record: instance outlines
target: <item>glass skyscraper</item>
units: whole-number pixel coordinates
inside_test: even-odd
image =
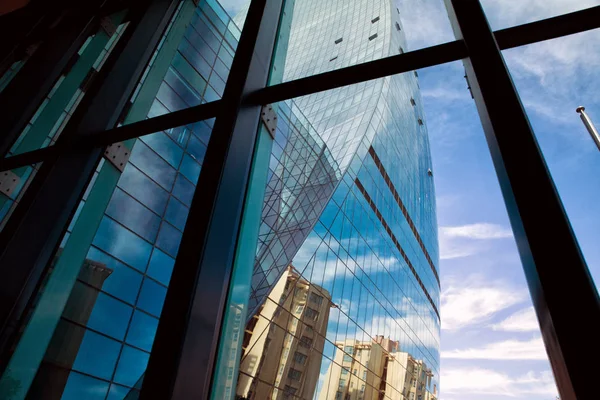
[[[416,72],[363,83],[296,99],[295,103],[321,138],[333,160],[331,178],[338,178],[334,192],[308,236],[299,244],[300,228],[286,234],[290,239],[266,256],[260,253],[254,271],[250,309],[252,329],[247,330],[237,395],[243,398],[293,398],[345,399],[431,399],[437,396],[439,385],[439,335],[440,329],[437,225],[430,153]],[[283,80],[292,80],[400,53],[406,46],[398,9],[389,0],[326,1],[295,0]],[[305,298],[294,308],[286,303],[291,295],[297,301],[297,289],[289,288],[281,295],[276,288],[283,283],[275,281],[287,267],[299,274],[298,285],[307,285],[320,297],[315,301]],[[320,361],[320,379],[315,387],[307,387],[306,382],[313,382],[314,358]],[[264,310],[278,304],[280,309],[276,318],[267,317]],[[315,308],[330,300],[330,311]],[[304,221],[306,210],[299,208]],[[329,185],[317,192],[327,192]]]
[[[434,399],[439,387],[439,292],[437,234],[431,161],[416,73],[408,73],[345,87],[275,104],[279,124],[272,140],[261,130],[269,160],[268,173],[263,178],[265,190],[254,265],[246,265],[247,276],[234,276],[229,307],[222,339],[214,398]],[[209,120],[123,142],[122,163],[107,157],[101,162],[34,299],[30,304],[0,383],[0,397],[10,399],[135,399],[141,386],[195,186],[201,170],[213,122]],[[215,0],[182,1],[120,122],[126,124],[216,100],[222,96],[241,31]],[[398,11],[390,0],[360,0],[348,2],[332,0],[289,0],[270,79],[272,84],[404,52],[405,45]],[[127,26],[116,13],[87,40],[12,148],[14,154],[53,144]],[[16,171],[22,182],[9,196],[2,195],[2,218],[8,217],[35,174],[35,167]]]

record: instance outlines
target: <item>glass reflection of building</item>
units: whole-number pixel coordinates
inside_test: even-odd
[[[262,399],[266,398],[281,399],[294,397],[305,398],[312,398],[317,385],[329,316],[330,296],[328,292],[302,278],[292,267],[288,267],[271,291],[259,310],[248,322],[244,339],[242,356],[239,370],[240,374],[237,389],[237,399]],[[273,390],[273,386],[280,389]]]
[[[426,391],[431,385],[432,372],[422,361],[414,359],[410,354],[400,351],[399,342],[377,335],[372,341],[362,342],[352,339],[336,343],[336,351],[334,361],[329,367],[324,380],[325,384],[320,393],[319,400],[336,399],[360,400],[365,399],[385,399],[435,400],[437,390],[434,384],[433,392]]]
[[[276,104],[279,120],[272,147],[249,300],[230,309],[234,328],[230,330],[226,374],[221,378],[224,398],[331,398],[327,388],[341,385],[340,343],[353,347],[370,346],[373,357],[396,360],[384,368],[356,359],[356,381],[345,382],[391,399],[391,393],[402,393],[413,360],[429,373],[427,380],[421,379],[425,392],[434,394],[439,384],[439,291],[434,194],[428,143],[415,73],[384,78]],[[35,398],[39,392],[49,399],[135,399],[142,383],[179,244],[212,129],[213,119],[127,141],[132,154],[122,171],[102,160],[61,244],[61,252],[24,324],[0,382],[0,397],[11,399]],[[120,122],[126,124],[221,98],[241,31],[215,0],[183,0],[178,9]],[[398,12],[389,0],[357,0],[343,4],[330,0],[288,0],[284,22],[290,41],[280,40],[271,80],[288,80],[395,54],[405,48]],[[122,13],[109,17],[116,30],[101,28],[88,39],[13,147],[13,154],[53,144],[126,27]],[[18,172],[22,183],[10,197],[0,198],[0,218],[10,214],[35,170],[26,168]],[[86,258],[106,267],[106,276],[85,275]],[[60,367],[61,382],[48,391],[50,378]],[[73,299],[86,298],[78,312]]]
[[[330,294],[332,306],[325,334],[319,381],[312,397],[309,392],[300,393],[276,379],[260,379],[261,369],[255,371],[253,378],[261,382],[263,392],[271,385],[270,399],[282,391],[290,398],[347,399],[435,399],[439,385],[439,280],[437,266],[438,254],[434,191],[428,141],[416,72],[363,83],[295,99],[294,104],[302,111],[330,154],[335,190],[306,238],[301,230],[261,230],[261,234],[282,236],[283,240],[268,243],[277,250],[258,254],[254,271],[249,311],[257,316],[281,273],[291,263],[304,280]],[[295,79],[403,52],[406,47],[398,10],[390,0],[358,0],[342,4],[329,0],[295,0],[283,80]],[[342,352],[348,348],[361,349],[361,357]],[[290,335],[282,327],[265,329],[279,330],[281,335]],[[300,216],[312,215],[301,210]],[[277,199],[285,203],[285,196]]]

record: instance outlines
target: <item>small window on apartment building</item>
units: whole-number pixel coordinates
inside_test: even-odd
[[[404,49],[401,47],[399,47],[399,51],[401,55],[402,54],[404,53]]]
[[[341,374],[341,375],[345,375],[349,374],[349,368],[347,367],[342,367]]]
[[[293,368],[291,368],[288,373],[288,378],[293,379],[291,380],[299,381],[301,377],[302,373],[302,372]]]
[[[311,292],[309,297],[310,301],[315,304],[319,306],[321,305],[323,301],[323,297],[313,292]]]
[[[415,69],[414,73],[415,77],[419,78],[418,77],[418,73]]]
[[[419,118],[418,121],[419,125],[423,125],[423,120]]]
[[[294,357],[294,361],[299,364],[304,365],[307,359],[307,356],[301,353],[297,352],[295,352]]]
[[[337,59],[338,57],[339,56],[335,56],[329,60],[331,62]]]
[[[400,31],[401,31],[401,27],[399,23],[397,21],[395,24],[397,30]]]
[[[306,317],[312,319],[313,321],[318,319],[319,313],[319,312],[309,307],[306,307],[305,314]]]
[[[376,33],[374,34],[369,37],[369,41],[371,41],[378,37],[378,34]]]
[[[292,387],[288,385],[285,385],[284,389],[284,393],[288,394],[289,395],[294,395],[297,391],[297,389]]]
[[[342,42],[343,40],[343,38],[338,38],[340,39],[335,40],[335,44],[338,44]]]
[[[416,102],[415,102],[414,98],[412,98],[410,99],[411,105],[416,106]]]
[[[397,8],[397,13],[400,14],[399,8]]]
[[[306,336],[302,336],[299,343],[300,345],[301,346],[305,348],[310,348],[312,344],[312,339]]]
[[[375,23],[379,21],[380,19],[380,17],[378,16],[371,20],[372,23]]]

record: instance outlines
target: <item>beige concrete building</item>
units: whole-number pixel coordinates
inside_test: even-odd
[[[348,339],[342,342],[336,342],[336,350],[334,360],[329,367],[318,396],[318,400],[377,400],[381,399],[400,400],[437,400],[437,387],[430,388],[433,375],[423,361],[414,359],[410,354],[400,351],[399,342],[391,340],[382,336],[378,336],[369,342],[362,342],[352,339]]]
[[[288,267],[271,292],[259,311],[247,325],[244,337],[244,345],[236,394],[238,399],[312,399],[318,382],[331,301],[331,296],[326,290],[303,279],[292,267]]]

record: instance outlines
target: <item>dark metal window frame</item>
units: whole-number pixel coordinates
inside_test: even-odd
[[[244,126],[258,125],[260,106],[357,83],[462,59],[494,162],[548,354],[562,400],[594,398],[594,369],[585,366],[600,358],[600,348],[595,328],[600,320],[600,303],[597,292],[535,137],[501,54],[502,50],[569,35],[600,27],[600,6],[493,32],[478,0],[444,0],[458,40],[267,87],[266,82],[283,0],[253,0],[222,100],[116,128],[99,128],[114,125],[132,85],[108,93],[96,82],[87,100],[90,107],[112,95],[117,105],[106,115],[94,118],[84,112],[67,125],[65,137],[54,146],[0,160],[0,171],[43,162],[43,167],[0,236],[0,275],[7,277],[18,268],[25,272],[16,289],[7,287],[15,281],[4,279],[0,283],[0,298],[4,304],[0,322],[2,338],[15,321],[14,311],[28,301],[45,265],[55,250],[98,160],[103,148],[109,144],[216,117],[214,132],[199,180],[203,193],[194,197],[142,390],[142,398],[209,398],[223,309],[229,282],[255,139]],[[114,69],[101,75],[97,81],[116,85],[118,74],[128,73],[128,82],[134,82],[141,69],[126,66],[122,52],[132,46],[144,46],[144,24],[139,24],[112,57]],[[160,1],[156,0],[140,12],[148,18]],[[12,135],[0,136],[0,148],[5,148]],[[37,233],[39,225],[52,234],[40,239]],[[0,356],[6,355],[5,340],[0,342]],[[232,160],[232,150],[243,153],[239,160]],[[47,213],[38,212],[40,204],[50,205]],[[49,183],[58,182],[59,190],[46,188]],[[199,294],[209,284],[211,296]],[[215,242],[225,251],[210,251]],[[34,257],[15,257],[20,253],[33,253]],[[73,172],[74,163],[86,166]],[[12,111],[17,115],[25,110],[25,101],[21,109]]]

